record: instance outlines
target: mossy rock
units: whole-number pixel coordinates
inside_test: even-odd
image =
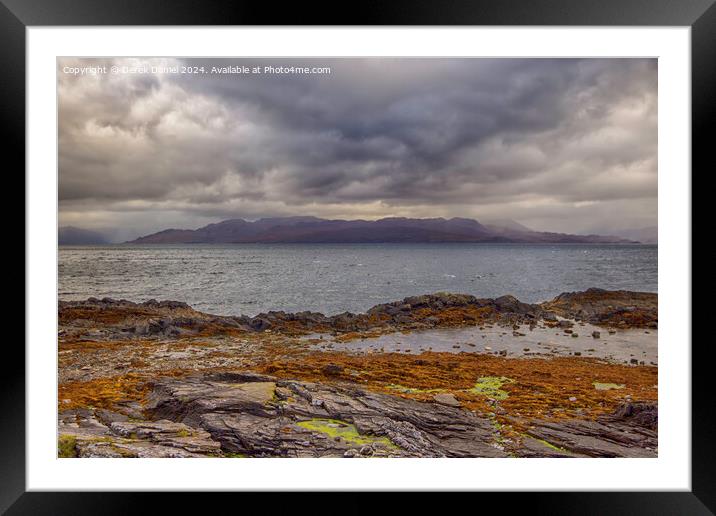
[[[77,444],[76,437],[72,435],[60,435],[58,439],[58,458],[74,458],[78,457],[76,445]]]
[[[388,448],[394,448],[397,446],[387,438],[360,434],[354,425],[341,420],[317,418],[296,423],[297,426],[315,432],[324,434],[331,438],[339,438],[347,443],[360,446],[365,445],[377,444],[382,445]]]

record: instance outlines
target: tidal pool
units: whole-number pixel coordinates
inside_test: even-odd
[[[516,330],[520,335],[514,335],[512,329],[497,326],[480,328],[474,327],[451,329],[438,329],[405,333],[399,332],[345,342],[337,342],[329,335],[310,335],[305,338],[317,349],[353,352],[396,352],[417,354],[426,351],[461,353],[478,353],[501,354],[513,357],[544,356],[574,356],[593,357],[623,363],[643,363],[647,365],[658,365],[658,331],[639,329],[618,330],[610,335],[608,329],[587,324],[576,323],[571,329],[573,333],[565,333],[562,329],[537,326],[530,330],[526,324]],[[592,336],[594,331],[599,332],[599,339]]]

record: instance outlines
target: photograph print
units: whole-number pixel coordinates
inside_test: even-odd
[[[657,58],[132,58],[61,58],[57,59],[58,131],[58,313],[57,454],[62,458],[474,457],[561,458],[658,457],[658,375]]]

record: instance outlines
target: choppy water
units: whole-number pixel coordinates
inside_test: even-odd
[[[140,301],[152,298],[185,301],[197,309],[219,314],[254,314],[270,310],[300,311],[309,310],[332,314],[346,311],[361,312],[376,304],[397,300],[407,296],[442,291],[469,293],[483,298],[511,294],[526,302],[545,301],[562,292],[596,287],[657,292],[657,245],[629,245],[408,244],[242,244],[238,245],[158,245],[68,246],[59,248],[58,295],[63,301],[105,296]]]

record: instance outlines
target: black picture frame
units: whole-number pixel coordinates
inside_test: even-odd
[[[236,0],[193,1],[183,0],[0,0],[0,71],[0,100],[5,162],[14,157],[15,170],[25,169],[25,30],[28,26],[159,25],[422,25],[691,26],[692,64],[692,171],[713,169],[712,135],[716,110],[716,0],[459,0],[439,1],[418,0],[368,1],[352,4],[317,1],[309,3],[285,2],[279,6],[268,2]],[[493,493],[478,494],[482,508],[485,500],[528,504],[530,514],[716,514],[716,450],[712,421],[714,387],[711,378],[713,347],[708,342],[692,343],[692,488],[691,492],[511,493],[507,496]],[[25,492],[25,354],[19,343],[5,342],[5,359],[9,365],[3,368],[3,384],[0,396],[4,424],[0,425],[0,510],[12,514],[126,514],[150,512],[150,501],[160,501],[164,514],[199,502],[206,510],[209,500],[226,502],[230,494],[202,493],[198,500],[183,493],[53,493]],[[355,493],[342,496],[341,512],[368,512],[376,508],[366,496]],[[314,507],[316,502],[306,503],[304,494],[293,493],[286,501],[294,511]],[[267,495],[243,495],[241,504],[263,501]],[[276,509],[286,506],[272,493],[270,506]],[[426,508],[423,494],[414,494],[412,499]],[[450,504],[456,509],[465,496],[460,496]]]

